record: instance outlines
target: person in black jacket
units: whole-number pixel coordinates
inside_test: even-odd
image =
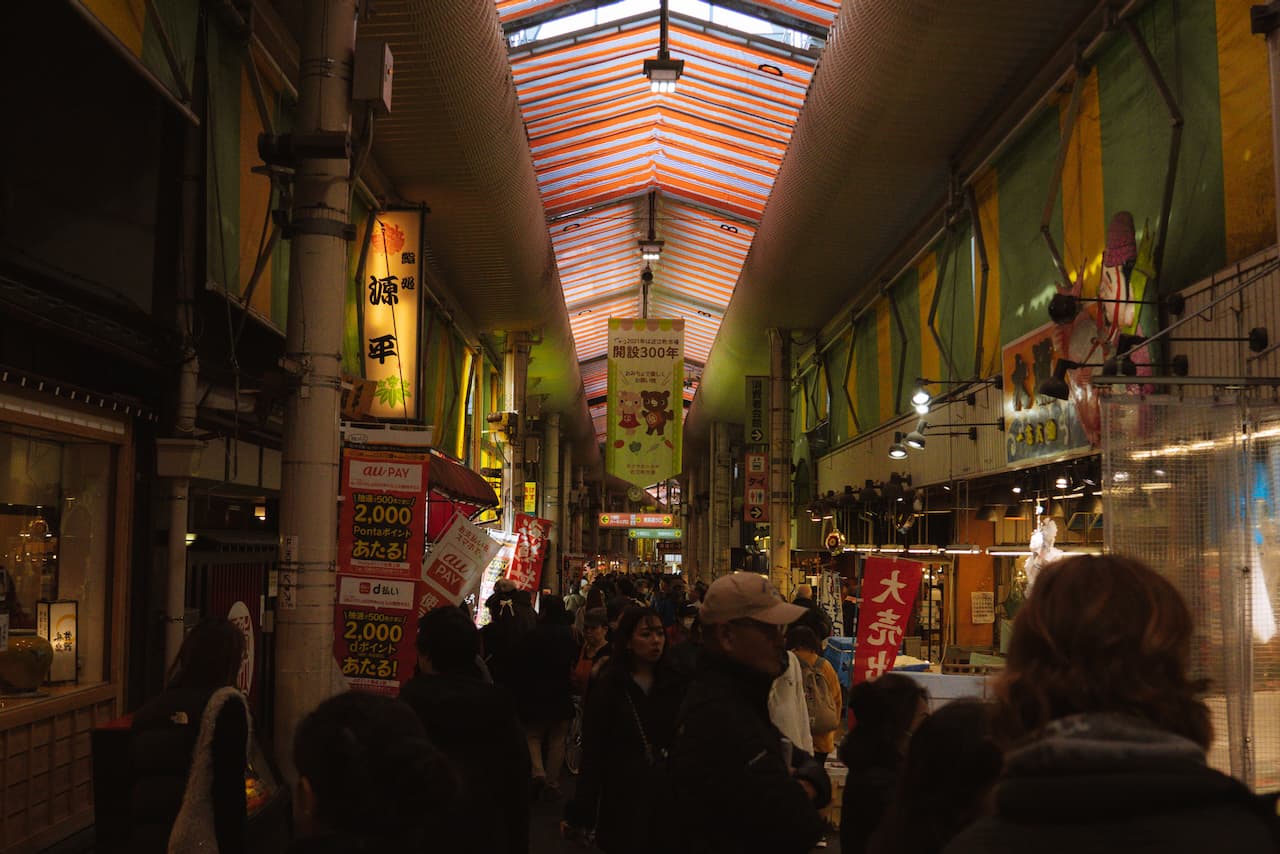
[[[296,837],[289,854],[370,854],[389,851],[422,853],[460,849],[440,846],[449,823],[457,781],[447,759],[430,743],[413,711],[393,698],[349,691],[325,700],[297,726],[294,744],[294,762],[298,776],[293,803]]]
[[[531,764],[533,789],[554,799],[560,796],[559,781],[564,759],[567,733],[574,714],[571,679],[573,669],[578,657],[578,648],[562,598],[556,595],[545,594],[540,597],[540,611],[536,628],[525,639],[523,664],[518,675],[516,694],[517,708],[525,727]]]
[[[614,635],[614,653],[591,685],[584,710],[581,769],[574,798],[565,806],[561,832],[572,839],[593,830],[598,847],[609,854],[650,854],[671,849],[674,844],[664,760],[669,749],[685,683],[663,663],[665,640],[661,619],[652,608],[632,605],[624,610]]]
[[[805,609],[786,603],[765,576],[740,572],[720,577],[708,588],[700,614],[705,650],[684,705],[670,760],[671,789],[680,803],[698,804],[697,817],[687,814],[684,827],[668,849],[695,854],[798,854],[809,851],[822,837],[823,823],[818,811],[830,799],[830,784],[823,769],[796,747],[789,758],[781,735],[768,718],[768,695],[773,681],[785,670],[784,628],[803,614]]]
[[[166,690],[136,711],[132,725],[131,763],[134,781],[131,792],[132,836],[126,849],[136,852],[164,852],[186,797],[189,778],[204,782],[205,791],[189,793],[192,798],[209,799],[212,809],[215,850],[225,854],[246,851],[246,820],[245,771],[250,717],[242,697],[232,687],[242,662],[244,640],[239,628],[224,618],[203,619],[186,637],[171,670]],[[215,694],[220,700],[217,709],[205,715]],[[199,775],[190,773],[196,765],[203,769]]]
[[[441,606],[420,618],[417,638],[418,672],[401,690],[400,699],[415,711],[429,739],[447,754],[456,769],[460,784],[452,822],[434,837],[439,851],[485,854],[524,854],[529,848],[529,796],[530,760],[524,731],[511,696],[502,688],[483,681],[476,663],[480,637],[472,622],[456,608]]]
[[[996,680],[996,730],[1007,742],[1004,777],[996,787],[995,816],[980,820],[947,845],[946,854],[1092,852],[1096,854],[1142,851],[1181,854],[1218,851],[1246,854],[1280,851],[1274,797],[1262,801],[1240,782],[1206,766],[1205,756],[1213,737],[1209,711],[1200,696],[1206,684],[1188,677],[1194,626],[1191,613],[1173,584],[1137,560],[1111,555],[1065,557],[1045,567],[1016,616],[1005,670]]]
[[[849,770],[842,796],[840,837],[842,854],[864,854],[889,805],[912,733],[928,713],[928,694],[920,685],[908,676],[890,672],[871,682],[863,681],[851,687],[849,703],[855,723],[840,745],[839,757]]]

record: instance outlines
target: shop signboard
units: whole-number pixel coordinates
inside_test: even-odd
[[[343,449],[342,504],[340,515],[334,656],[351,689],[396,695],[401,684],[412,676],[416,652],[414,644],[420,595],[427,593],[422,577],[427,509],[427,460],[423,454]]]
[[[419,383],[419,364],[421,309],[419,294],[422,277],[422,211],[418,209],[381,211],[375,219],[361,284],[361,344],[363,351],[364,378],[374,384],[368,414],[380,418],[414,421],[419,420],[422,404]]]
[[[915,603],[922,575],[923,565],[917,562],[895,558],[871,557],[864,561],[862,588],[863,599],[854,653],[852,680],[854,684],[877,678],[892,669]]]
[[[602,513],[599,517],[599,526],[603,528],[671,528],[675,526],[675,516],[671,514],[641,513]]]
[[[552,522],[548,520],[524,514],[517,514],[513,529],[516,539],[514,555],[507,571],[507,576],[519,589],[536,592],[539,588]]]
[[[768,503],[768,483],[769,473],[767,452],[748,451],[744,455],[744,492],[743,515],[744,520],[750,522],[765,522],[769,520]]]
[[[749,444],[768,444],[770,440],[769,433],[769,376],[746,376],[746,400],[747,408],[746,439]]]
[[[1096,435],[1100,420],[1099,400],[1089,380],[1093,368],[1079,368],[1065,371],[1068,399],[1062,400],[1039,393],[1041,384],[1052,376],[1059,359],[1067,358],[1082,361],[1067,355],[1060,327],[1049,324],[1005,346],[1002,356],[1003,388],[1003,416],[1005,424],[1006,462],[1012,464],[1030,460],[1058,457],[1073,450],[1090,447],[1090,435]],[[1102,361],[1100,352],[1089,357],[1095,362]]]
[[[994,591],[973,591],[971,595],[971,623],[976,625],[985,624],[993,624],[995,620],[995,612]]]
[[[832,570],[821,570],[819,578],[819,588],[818,603],[831,622],[832,628],[831,635],[837,637],[845,637],[846,629],[843,624],[843,600],[842,577],[838,571]]]
[[[655,529],[633,528],[628,530],[628,538],[634,539],[673,540],[679,540],[682,536],[682,529],[673,528],[671,529]]]
[[[681,469],[684,320],[680,319],[630,319],[610,318],[608,322],[608,403],[606,457],[606,471],[642,488],[674,477]]]
[[[479,586],[482,572],[499,550],[500,545],[487,535],[485,530],[472,523],[460,513],[455,513],[426,559],[422,577],[424,588],[419,604],[426,605],[431,601],[425,594],[432,593],[440,604],[458,605]]]
[[[536,513],[537,509],[537,483],[534,481],[525,481],[523,491],[523,508],[524,512],[529,514]]]

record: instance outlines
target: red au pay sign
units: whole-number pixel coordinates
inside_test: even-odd
[[[852,683],[873,680],[893,668],[918,591],[924,566],[916,561],[875,557],[864,561],[862,588],[863,596],[853,660]]]

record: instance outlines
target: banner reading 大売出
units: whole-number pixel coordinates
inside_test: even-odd
[[[853,684],[877,678],[893,668],[916,598],[922,575],[923,565],[915,561],[875,557],[864,561],[862,588],[863,599],[854,651],[852,679]]]
[[[606,467],[610,473],[638,486],[645,487],[675,476],[681,469],[683,362],[684,321],[680,319],[624,319],[611,318],[609,322],[608,367],[608,425],[606,447]]]

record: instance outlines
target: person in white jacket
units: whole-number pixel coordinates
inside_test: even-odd
[[[772,684],[768,704],[771,721],[791,744],[811,755],[814,751],[808,711],[804,691],[802,665],[794,652],[788,651],[788,667]]]

